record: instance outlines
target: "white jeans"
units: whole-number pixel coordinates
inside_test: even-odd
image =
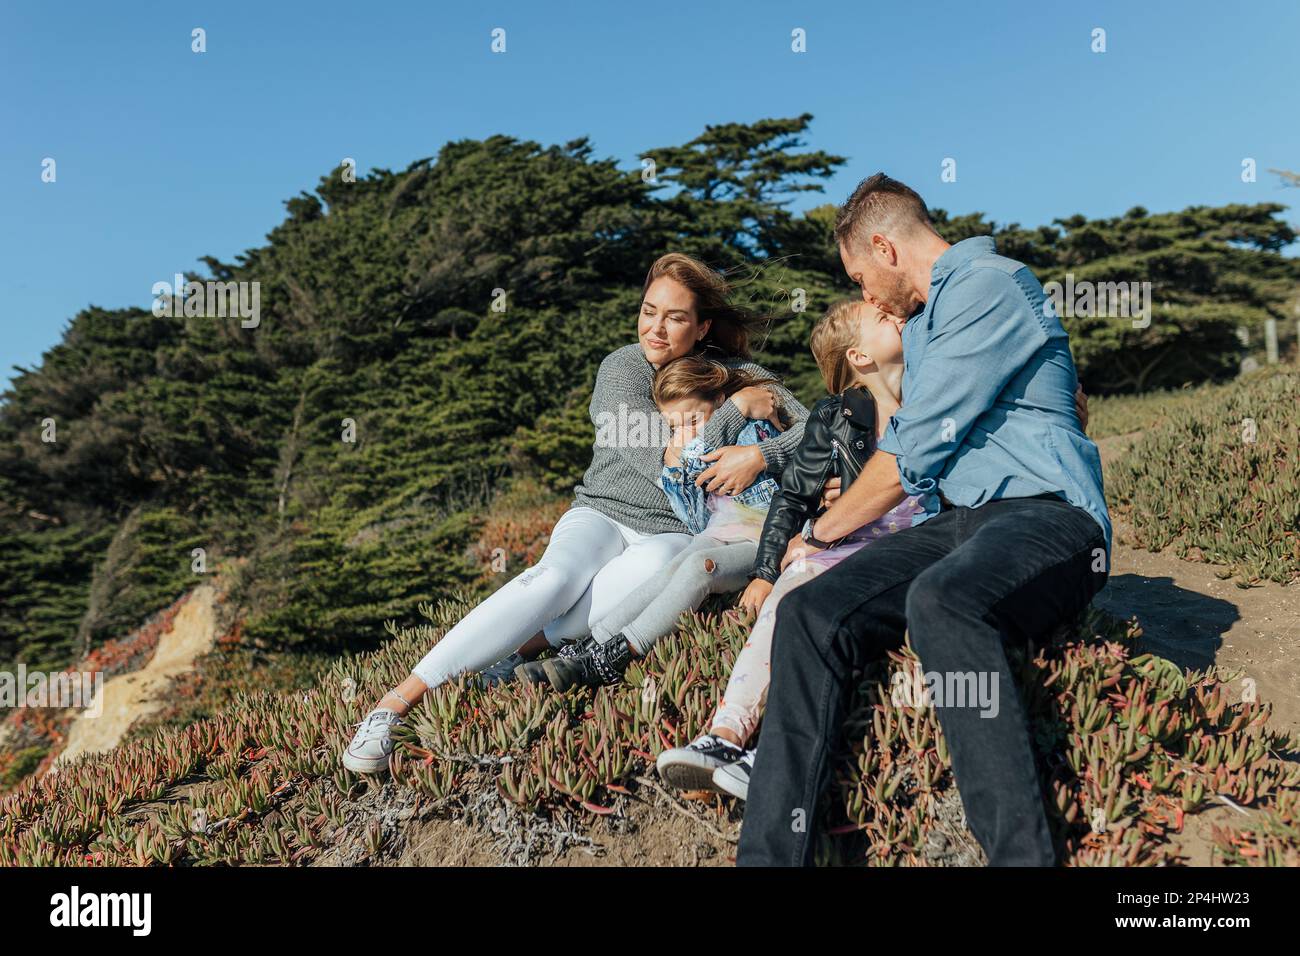
[[[610,612],[631,591],[662,568],[692,539],[687,533],[642,534],[588,507],[580,506],[569,509],[554,526],[546,550],[536,565],[522,572],[483,601],[453,627],[413,669],[413,674],[431,689],[465,672],[476,672],[511,654],[542,629],[552,646],[588,634],[592,625]]]

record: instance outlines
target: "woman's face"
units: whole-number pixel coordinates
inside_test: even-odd
[[[886,312],[875,306],[865,303],[860,308],[859,342],[858,349],[874,363],[881,372],[902,364],[903,356],[901,333],[905,320]]]
[[[646,291],[642,304],[638,324],[639,341],[648,362],[656,368],[691,352],[708,331],[709,321],[700,322],[696,310],[694,295],[684,286],[665,275],[654,281]]]
[[[687,397],[664,403],[660,406],[660,412],[672,428],[698,428],[707,422],[719,404],[700,397]]]

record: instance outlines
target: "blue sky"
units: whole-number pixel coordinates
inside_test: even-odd
[[[1300,4],[1190,2],[814,3],[701,0],[681,5],[478,1],[428,3],[82,2],[7,2],[0,14],[0,289],[0,384],[15,364],[34,365],[81,307],[147,306],[151,287],[210,254],[226,260],[258,243],[283,216],[283,203],[350,156],[360,167],[400,169],[450,140],[504,133],[549,144],[589,135],[597,152],[633,169],[646,148],[685,142],[711,123],[814,113],[810,145],[849,157],[844,171],[803,205],[842,199],[858,179],[881,168],[916,187],[932,206],[1033,225],[1071,214],[1116,215],[1139,203],[1154,211],[1233,202],[1297,202],[1300,190],[1282,189],[1267,167],[1300,168],[1300,123],[1294,76]],[[207,53],[191,53],[192,28],[207,30]],[[1258,161],[1258,182],[1240,181],[1244,157]],[[491,53],[491,30],[506,29],[507,53]],[[57,183],[41,183],[43,158],[57,161]],[[940,182],[941,163],[957,160],[957,182]],[[790,51],[794,28],[806,30],[807,53]],[[1095,27],[1106,29],[1106,53],[1090,51]]]

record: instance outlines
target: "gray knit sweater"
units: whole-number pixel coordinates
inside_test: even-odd
[[[663,466],[663,455],[671,429],[653,404],[651,393],[654,370],[637,342],[611,352],[600,364],[590,405],[590,416],[597,431],[592,460],[580,484],[575,487],[575,506],[588,506],[625,525],[643,533],[685,532],[685,527],[675,515],[659,482]],[[784,386],[774,385],[788,428],[778,436],[759,445],[770,472],[780,473],[801,440],[808,411]],[[732,444],[747,421],[735,404],[728,399],[699,431],[701,437],[716,449]],[[756,363],[733,358],[723,363],[763,377],[777,377]]]

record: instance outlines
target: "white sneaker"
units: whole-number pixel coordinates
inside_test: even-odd
[[[352,740],[342,756],[342,763],[347,769],[357,773],[372,774],[386,770],[393,747],[391,729],[401,723],[401,719],[394,711],[384,708],[375,708],[361,721]]]
[[[747,796],[756,753],[756,749],[747,749],[738,760],[717,768],[712,777],[712,781],[716,788],[743,801],[747,800]]]
[[[658,775],[670,786],[684,790],[717,790],[714,780],[715,771],[742,757],[744,751],[739,747],[711,733],[705,733],[685,747],[671,749],[661,753],[656,762]]]

